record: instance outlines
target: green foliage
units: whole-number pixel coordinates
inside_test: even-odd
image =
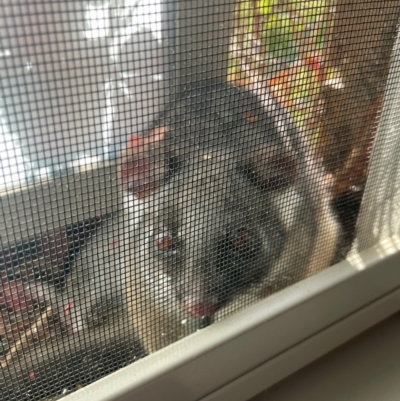
[[[253,28],[254,21],[253,14],[254,16],[254,11],[252,7],[251,6],[250,1],[241,1],[240,4],[240,11],[241,27],[247,32],[251,32]]]
[[[261,14],[266,15],[272,14],[274,9],[278,4],[278,0],[262,0],[258,2],[258,9]]]
[[[328,27],[328,16],[330,11],[329,0],[269,0],[249,1],[241,0],[237,2],[236,15],[236,28],[233,49],[230,55],[229,79],[240,85],[248,85],[257,76],[262,76],[277,100],[290,110],[297,125],[302,128],[311,130],[310,135],[314,138],[317,134],[312,115],[318,100],[323,79],[330,79],[329,71],[322,70],[322,55],[326,47]]]
[[[298,50],[295,39],[295,27],[291,22],[290,15],[284,11],[279,13],[271,14],[268,19],[264,27],[263,36],[263,40],[268,52],[270,52],[273,57],[279,57],[295,61],[298,57]]]

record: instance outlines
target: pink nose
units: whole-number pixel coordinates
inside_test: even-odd
[[[205,301],[202,301],[190,299],[186,299],[184,302],[184,306],[187,311],[193,316],[198,318],[205,317],[210,317],[215,313],[218,308],[218,301],[213,299]]]

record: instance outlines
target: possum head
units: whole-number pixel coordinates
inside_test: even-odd
[[[297,164],[295,153],[281,144],[258,141],[223,149],[187,149],[184,153],[170,150],[163,137],[157,136],[159,132],[166,133],[167,127],[157,128],[153,136],[140,139],[137,146],[130,148],[122,160],[119,174],[125,189],[130,189],[137,199],[142,199],[145,206],[140,222],[135,229],[137,242],[133,246],[138,249],[135,263],[144,266],[150,281],[152,275],[166,274],[170,278],[176,297],[187,311],[196,317],[211,316],[236,293],[260,281],[268,272],[270,267],[280,255],[285,245],[285,234],[278,211],[274,207],[273,197],[295,181]]]

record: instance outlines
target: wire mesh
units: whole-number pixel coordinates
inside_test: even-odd
[[[69,1],[63,2],[4,1],[0,6],[1,64],[0,198],[2,207],[0,223],[0,391],[4,400],[56,400],[207,326],[277,291],[322,270],[346,257],[352,245],[378,119],[382,105],[400,9],[396,1],[318,1],[296,0],[189,2],[150,0]]]

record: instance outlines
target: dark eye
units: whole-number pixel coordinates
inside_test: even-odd
[[[164,231],[159,233],[155,236],[155,244],[159,251],[164,252],[170,252],[175,250],[176,249],[176,245],[173,236],[168,231]]]
[[[236,234],[233,236],[232,240],[232,244],[235,249],[239,251],[245,251],[250,248],[250,246],[252,241],[252,237],[250,233],[246,230],[242,229],[243,230],[238,230]]]

